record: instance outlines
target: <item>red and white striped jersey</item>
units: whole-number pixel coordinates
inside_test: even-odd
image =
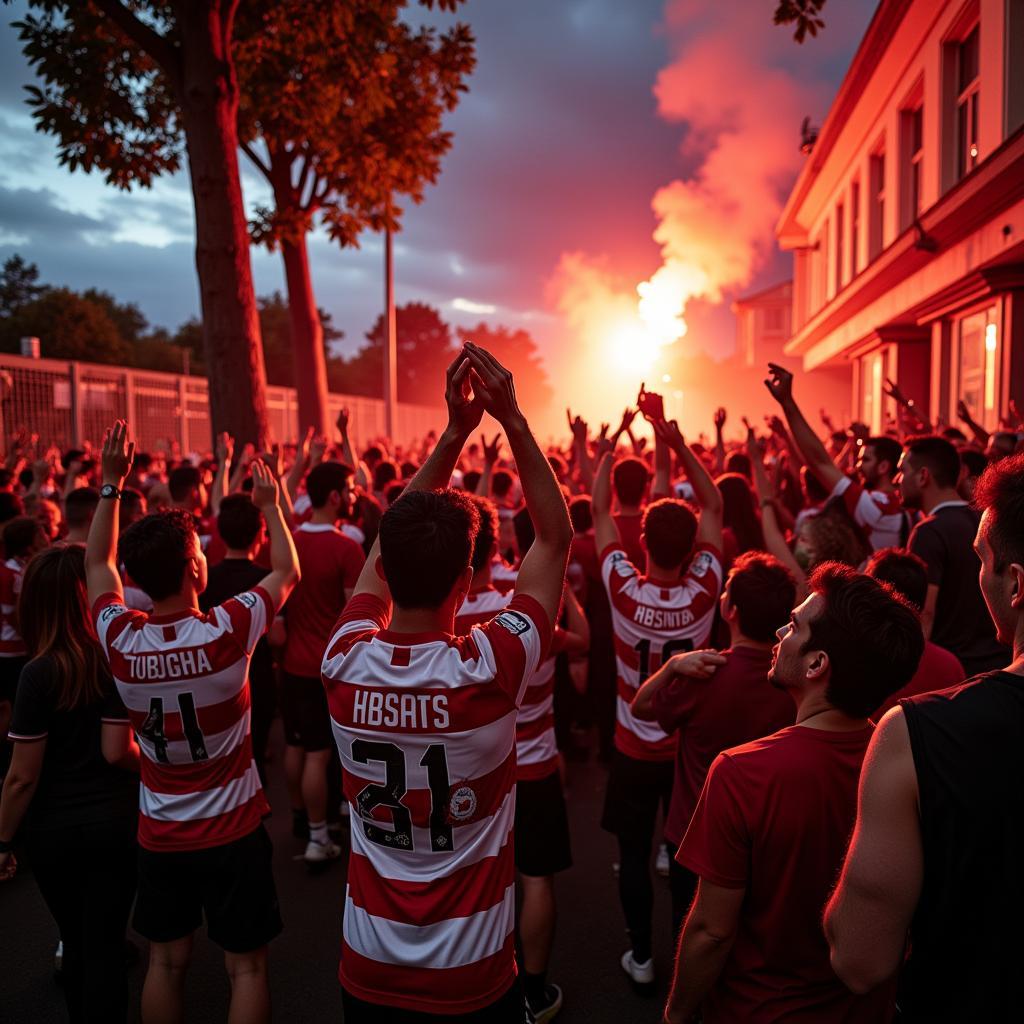
[[[28,653],[24,642],[16,627],[16,610],[22,582],[23,566],[17,559],[12,558],[0,563],[0,657],[24,657]]]
[[[531,676],[519,709],[516,725],[517,781],[535,781],[545,778],[558,769],[558,751],[554,723],[553,700],[555,677],[555,657],[563,648],[563,631],[556,626],[549,655]]]
[[[899,494],[880,491],[868,491],[860,484],[845,476],[835,483],[831,497],[841,497],[848,512],[867,533],[874,551],[889,547],[899,547],[904,545],[909,534],[909,528],[904,531],[906,513],[903,508]]]
[[[493,585],[489,585],[468,593],[455,617],[455,635],[466,635],[474,626],[483,624],[495,616],[507,606],[513,597],[512,591],[499,592]]]
[[[387,631],[388,607],[376,597],[361,594],[346,605],[323,659],[323,677],[353,823],[339,976],[346,991],[369,1002],[443,1015],[473,1012],[490,1004],[505,992],[514,980],[514,895],[515,713],[529,679],[546,653],[551,634],[544,611],[533,598],[520,594],[496,617],[460,638],[438,633],[402,634]]]
[[[640,685],[675,653],[698,649],[706,643],[710,635],[717,601],[721,590],[723,573],[720,553],[710,545],[698,544],[689,568],[678,584],[671,586],[642,577],[619,544],[607,546],[601,557],[602,578],[611,603],[617,671],[617,700],[615,744],[620,752],[639,760],[672,761],[675,751],[675,737],[666,735],[655,723],[642,721],[633,716],[630,705]]]
[[[251,653],[273,619],[274,609],[268,594],[258,586],[202,614],[197,610],[158,616],[130,609],[113,592],[101,596],[93,607],[97,633],[136,734],[142,754],[141,769],[139,843],[147,849],[163,852],[202,849],[226,844],[251,833],[269,810],[252,756],[248,672]]]
[[[518,567],[510,566],[501,558],[496,556],[493,560],[491,566],[491,576],[492,584],[499,593],[506,594],[511,593],[514,588],[518,575]]]

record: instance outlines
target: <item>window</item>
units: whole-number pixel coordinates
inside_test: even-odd
[[[830,297],[829,288],[829,265],[830,249],[829,222],[827,218],[823,223],[820,241],[820,288],[821,306],[825,305]]]
[[[976,166],[978,159],[979,70],[979,27],[976,25],[956,48],[957,89],[956,108],[956,131],[957,147],[956,180],[960,180]]]
[[[851,277],[855,277],[859,273],[860,267],[860,185],[859,181],[853,181],[851,188]]]
[[[834,255],[835,263],[835,292],[838,293],[843,288],[843,272],[845,237],[845,211],[843,203],[838,203],[836,211],[835,251]]]
[[[874,259],[883,250],[885,206],[885,149],[879,149],[870,157],[870,206],[868,252],[869,259]]]
[[[966,403],[976,421],[988,430],[998,427],[997,370],[999,363],[998,306],[991,307],[964,317],[958,323],[959,356],[958,396]]]
[[[916,221],[921,211],[923,147],[923,107],[919,106],[915,109],[906,110],[901,113],[902,185],[900,207],[900,229],[905,229]]]
[[[765,330],[769,332],[781,332],[783,329],[783,309],[779,307],[769,307],[765,312]]]

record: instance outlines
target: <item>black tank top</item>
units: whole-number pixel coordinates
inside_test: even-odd
[[[911,954],[900,985],[901,1020],[916,1022],[998,1022],[1021,1019],[1024,1014],[1024,676],[993,671],[951,689],[900,701],[906,718],[918,782],[925,882],[911,928]]]

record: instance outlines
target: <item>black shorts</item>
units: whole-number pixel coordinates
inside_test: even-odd
[[[294,675],[283,671],[280,705],[286,743],[291,746],[300,747],[309,752],[332,749],[334,744],[326,693],[321,679]]]
[[[272,843],[262,825],[247,836],[222,846],[193,851],[157,852],[139,848],[138,890],[133,922],[134,929],[152,942],[171,942],[191,934],[199,927],[205,913],[208,937],[228,953],[246,953],[259,949],[279,934],[283,927],[272,870]]]
[[[15,701],[18,683],[21,672],[28,660],[27,656],[14,656],[10,657],[0,657],[0,702],[10,702],[13,707]]]
[[[362,1000],[342,989],[343,1017],[345,1024],[440,1024],[444,1022],[457,1022],[461,1024],[522,1024],[525,1018],[525,1003],[520,985],[516,981],[503,996],[488,1006],[467,1014],[434,1014],[387,1006]]]
[[[674,765],[672,761],[659,762],[634,759],[616,749],[611,763],[601,824],[606,831],[627,838],[651,838],[657,817],[658,803],[662,803],[663,813],[667,814],[673,783]]]
[[[567,869],[572,866],[569,825],[560,775],[557,770],[544,778],[534,781],[520,780],[516,785],[516,804],[514,838],[515,866],[521,874],[536,877],[546,877]]]

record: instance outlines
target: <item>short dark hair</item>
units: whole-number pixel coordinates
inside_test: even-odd
[[[333,461],[327,461],[319,464],[310,471],[306,479],[306,490],[313,508],[319,509],[324,507],[333,491],[341,492],[352,475],[352,469],[344,463]]]
[[[786,624],[796,600],[796,583],[791,573],[778,559],[766,553],[751,551],[739,556],[734,563],[728,578],[729,602],[737,612],[740,629],[744,635],[752,640],[763,643],[775,642],[777,630]]]
[[[955,427],[947,427],[941,431],[941,436],[951,441],[961,443],[965,443],[967,438],[963,431]]]
[[[255,542],[261,531],[263,520],[262,514],[253,503],[250,497],[244,494],[237,493],[229,495],[222,499],[217,518],[217,530],[229,549],[246,550]]]
[[[406,486],[406,482],[401,480],[397,480],[388,485],[384,493],[385,499],[388,505],[393,504],[402,494]]]
[[[467,470],[463,475],[462,489],[472,494],[475,492],[482,475],[480,471],[476,470]]]
[[[572,499],[569,505],[569,511],[574,533],[584,533],[593,526],[593,518],[590,496],[583,495]]]
[[[987,467],[990,462],[983,452],[979,451],[974,448],[966,447],[961,449],[959,453],[962,465],[965,467],[968,476],[976,477],[980,477]]]
[[[924,637],[919,617],[906,600],[887,584],[839,563],[827,562],[817,566],[809,580],[810,589],[824,598],[822,611],[809,624],[809,637],[802,651],[821,650],[828,654],[830,671],[824,697],[832,706],[853,718],[867,717],[912,679],[924,650]]]
[[[923,559],[909,551],[894,547],[877,550],[869,560],[865,570],[868,575],[889,585],[919,611],[923,609],[927,595],[928,581],[928,568]]]
[[[750,480],[752,473],[752,466],[751,461],[746,452],[736,450],[729,453],[725,460],[723,469],[727,473],[732,473],[740,475]]]
[[[450,593],[460,575],[470,564],[472,549],[479,526],[479,514],[470,497],[460,490],[446,489],[407,492],[385,511],[380,524],[379,537],[384,573],[395,605],[405,608],[438,608]]]
[[[1017,454],[997,461],[989,465],[976,484],[973,499],[976,510],[989,513],[986,538],[992,549],[995,571],[1002,574],[1009,564],[1024,564],[1024,454]]]
[[[697,516],[686,502],[677,499],[663,498],[647,506],[643,514],[642,527],[645,546],[653,562],[660,567],[669,568],[683,563],[692,552],[698,524]]]
[[[513,515],[513,528],[515,533],[517,546],[520,557],[523,557],[532,546],[536,538],[535,530],[527,507],[525,505]]]
[[[638,505],[643,499],[650,475],[648,466],[640,459],[633,456],[629,456],[616,461],[612,471],[612,481],[615,492],[621,504],[626,505]]]
[[[371,445],[363,452],[362,460],[370,466],[371,463],[375,465],[377,461],[384,457],[382,449],[379,446]]]
[[[491,486],[492,492],[497,498],[506,498],[511,491],[515,482],[513,474],[507,470],[499,469],[492,476]]]
[[[906,443],[907,454],[913,457],[916,468],[927,467],[937,486],[945,488],[955,487],[958,483],[961,464],[959,454],[953,444],[945,438],[933,435],[911,437]]]
[[[43,529],[36,519],[28,516],[19,516],[8,521],[4,526],[2,532],[2,538],[5,556],[9,558],[20,558],[27,554]]]
[[[892,479],[896,474],[903,450],[899,442],[893,438],[885,435],[871,436],[866,440],[865,445],[872,447],[875,451],[875,456],[878,461],[885,461],[889,463],[888,479]]]
[[[183,509],[166,509],[147,515],[130,526],[120,537],[119,556],[132,580],[154,601],[165,599],[180,591],[192,541],[198,546],[195,522],[191,514]]]
[[[478,529],[474,541],[471,562],[474,572],[478,572],[488,565],[497,547],[498,529],[498,516],[496,507],[492,501],[483,497],[471,495],[471,499],[477,510],[479,519]]]
[[[399,478],[399,470],[397,464],[389,459],[382,459],[373,469],[373,488],[375,491],[382,492],[386,490],[387,486]]]
[[[73,489],[66,497],[64,510],[65,520],[69,528],[82,527],[90,523],[100,500],[99,490],[88,486]]]
[[[201,483],[201,474],[198,468],[189,464],[182,464],[173,469],[168,476],[168,487],[172,500],[179,502],[185,500],[191,492],[199,487]]]
[[[6,522],[17,516],[21,516],[24,512],[24,503],[21,497],[13,492],[5,491],[0,491],[0,523]]]

